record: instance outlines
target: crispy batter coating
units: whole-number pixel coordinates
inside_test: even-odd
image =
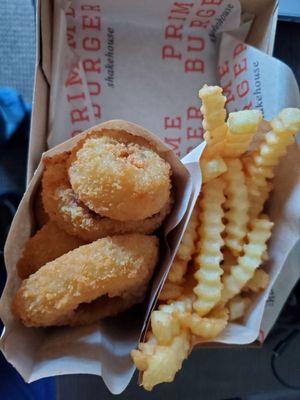
[[[158,239],[154,236],[149,236],[137,234],[117,236],[104,238],[78,248],[45,265],[23,282],[20,288],[15,295],[12,306],[12,310],[22,321],[26,326],[43,327],[58,325],[67,318],[73,315],[73,311],[82,303],[88,303],[104,295],[111,297],[120,296],[145,285],[150,279],[158,258]]]
[[[110,131],[106,130],[103,136],[96,137],[94,136],[88,137],[82,142],[80,147],[72,151],[72,161],[69,168],[69,176],[72,188],[82,202],[90,209],[103,216],[121,221],[136,221],[145,219],[160,212],[167,203],[170,197],[171,183],[171,166],[152,149],[143,145],[122,140],[126,132],[120,131],[120,138],[110,136]],[[130,136],[132,141],[134,140],[134,136]]]
[[[67,168],[69,153],[62,153],[50,158],[44,158],[45,168],[42,182],[43,188],[42,196],[45,209],[50,216],[60,227],[70,234],[77,236],[86,241],[93,241],[106,236],[129,233],[137,233],[150,234],[154,232],[162,223],[171,210],[172,202],[171,197],[161,211],[153,216],[140,221],[118,221],[98,215],[87,207],[80,201],[71,187],[68,179]]]
[[[86,242],[74,236],[72,236],[62,230],[53,222],[49,221],[28,240],[26,244],[22,255],[17,264],[17,271],[21,279],[27,278],[45,264],[78,247],[86,243]]]
[[[88,325],[96,322],[107,317],[111,317],[116,315],[128,309],[134,305],[141,303],[144,299],[147,287],[148,286],[143,286],[137,291],[135,291],[111,298],[107,296],[102,296],[96,299],[89,303],[82,303],[71,313],[65,319],[61,319],[59,323],[60,326],[68,325],[69,326],[77,326]]]
[[[38,228],[42,228],[49,220],[49,217],[44,208],[42,198],[42,188],[40,184],[34,196],[33,205],[33,209],[36,223]]]

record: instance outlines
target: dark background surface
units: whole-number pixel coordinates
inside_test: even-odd
[[[196,349],[184,364],[184,368],[176,377],[176,382],[172,384],[164,384],[148,393],[137,387],[135,376],[127,389],[118,399],[164,399],[169,397],[173,400],[182,399],[201,399],[217,400],[233,398],[251,399],[255,400],[264,399],[300,399],[300,391],[295,391],[287,388],[276,379],[271,368],[272,351],[277,344],[290,333],[300,328],[300,285],[298,284],[288,301],[286,307],[263,347],[259,348],[250,348]],[[34,68],[34,17],[33,12],[28,6],[29,1],[19,0],[9,4],[3,9],[1,0],[0,25],[0,33],[1,41],[6,45],[0,45],[0,86],[9,86],[16,87],[23,95],[27,102],[31,102]],[[70,399],[74,400],[109,399],[113,398],[104,385],[100,377],[77,375],[57,378],[57,399],[62,400]],[[274,56],[285,62],[293,69],[299,85],[300,81],[300,24],[279,21],[276,36]],[[300,384],[300,334],[291,340],[283,353],[278,359],[278,367],[281,375],[293,385]],[[24,166],[24,147],[27,143],[25,139],[19,150],[13,143],[6,147],[1,149],[0,158],[2,162],[5,153],[10,164],[21,157]],[[14,188],[19,192],[24,191],[25,171],[23,176],[19,176],[14,182]],[[8,21],[23,21],[22,25],[14,24],[7,30]],[[22,28],[26,22],[26,29]]]

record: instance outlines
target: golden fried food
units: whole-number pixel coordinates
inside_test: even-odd
[[[19,260],[16,267],[19,275],[21,279],[24,279],[35,272],[41,267],[47,263],[76,248],[86,243],[86,242],[74,236],[72,236],[62,230],[53,222],[49,221],[28,240],[23,251],[22,257]]]
[[[231,268],[237,263],[237,257],[233,255],[231,251],[227,248],[226,247],[222,249],[223,255],[223,261],[221,265],[222,270],[223,268],[224,274],[228,274],[231,272]]]
[[[90,209],[103,216],[121,221],[138,221],[152,216],[160,212],[166,205],[170,197],[171,183],[171,166],[151,148],[136,143],[122,141],[125,132],[121,132],[120,139],[110,136],[110,130],[103,131],[104,136],[95,137],[95,136],[88,137],[83,141],[81,146],[72,152],[72,156],[69,168],[69,176],[71,185],[80,200]]]
[[[244,317],[251,303],[251,299],[248,297],[238,295],[234,297],[228,302],[229,315],[229,319],[230,321],[234,321],[243,317]]]
[[[202,175],[202,183],[205,183],[211,180],[216,178],[221,175],[228,170],[223,158],[219,157],[219,156],[211,159],[201,158],[200,160],[200,164]]]
[[[142,373],[142,385],[146,390],[150,390],[156,385],[162,382],[172,382],[176,373],[181,367],[183,360],[188,356],[191,346],[191,341],[194,335],[202,339],[212,339],[221,333],[227,325],[228,317],[228,311],[223,309],[214,315],[204,318],[192,312],[193,296],[184,296],[176,301],[171,301],[167,304],[163,304],[159,306],[158,310],[153,311],[151,315],[151,324],[152,332],[146,342],[140,344],[138,350],[133,350],[131,354],[137,367]],[[193,340],[197,340],[195,336]]]
[[[34,197],[33,206],[33,210],[35,218],[37,225],[38,228],[42,228],[49,220],[49,217],[44,208],[43,202],[42,199],[42,188],[40,184],[39,186],[36,193]]]
[[[19,317],[26,326],[43,327],[58,325],[67,318],[72,315],[81,303],[88,303],[104,295],[111,297],[117,297],[134,290],[138,287],[146,285],[152,274],[158,258],[158,239],[154,236],[149,236],[138,234],[108,237],[80,247],[46,264],[24,281],[14,297],[12,308],[15,315]]]
[[[180,315],[180,319],[181,325],[190,329],[191,333],[196,336],[203,339],[210,340],[218,336],[225,328],[227,324],[227,319],[221,318],[205,317],[201,317],[195,313],[188,313]]]
[[[169,281],[166,281],[164,284],[163,288],[159,296],[159,300],[162,301],[166,301],[172,299],[172,300],[177,299],[182,295],[183,291],[183,287],[179,284],[174,283]]]
[[[194,276],[198,283],[193,290],[197,296],[197,300],[193,304],[194,309],[199,316],[203,316],[209,312],[220,300],[222,287],[221,278],[223,271],[220,266],[223,256],[221,251],[224,241],[221,235],[224,230],[225,226],[222,221],[224,214],[222,206],[225,200],[224,192],[225,184],[223,179],[219,177],[203,185],[202,196],[199,201],[200,209],[199,219],[200,227],[198,231],[199,235],[199,239],[196,248],[197,255],[194,259],[196,270]]]
[[[92,211],[81,202],[75,194],[68,180],[67,165],[69,157],[69,153],[62,153],[49,158],[44,158],[45,169],[42,180],[43,190],[42,194],[44,206],[51,219],[55,221],[61,229],[86,241],[93,241],[106,236],[129,233],[136,233],[151,234],[160,226],[165,218],[170,212],[172,204],[172,198],[170,198],[161,211],[153,216],[140,221],[118,221],[103,217]]]
[[[273,168],[278,164],[280,159],[287,152],[287,147],[295,142],[295,135],[300,129],[300,110],[296,108],[285,108],[276,117],[271,120],[270,124],[272,129],[266,133],[259,145],[259,148],[245,158],[244,162],[248,177],[247,184],[249,188],[250,209],[250,213],[253,219],[262,211],[265,202],[268,197],[269,193],[272,189],[272,185],[267,181],[274,176]]]
[[[172,382],[177,371],[180,370],[183,362],[188,356],[190,349],[190,336],[188,332],[182,331],[179,335],[175,337],[169,345],[157,345],[155,338],[150,338],[148,342],[139,344],[139,350],[133,350],[131,354],[134,361],[139,370],[143,371],[142,380],[142,384],[145,389],[150,391],[156,385],[163,382]]]
[[[223,287],[221,299],[221,303],[225,303],[241,291],[246,284],[254,275],[255,271],[262,263],[262,257],[267,247],[266,242],[270,237],[273,224],[266,215],[261,218],[251,221],[251,229],[247,235],[247,242],[243,247],[243,256],[238,257],[236,265],[232,267],[229,275],[225,275],[223,279]]]
[[[208,151],[214,145],[221,142],[225,137],[227,130],[227,126],[225,122],[226,114],[225,105],[226,97],[222,95],[223,91],[221,87],[204,85],[199,91],[199,96],[202,101],[202,105],[200,109],[203,115],[203,122],[202,124],[205,131],[204,137],[208,144],[207,149]]]
[[[139,370],[143,372],[142,377],[142,385],[146,390],[150,390],[156,385],[162,382],[172,382],[176,373],[181,367],[183,361],[187,356],[190,350],[190,343],[191,333],[186,329],[182,329],[179,318],[176,312],[180,315],[191,310],[192,304],[190,298],[185,297],[177,301],[173,301],[168,304],[162,304],[157,311],[152,311],[151,320],[152,333],[150,333],[148,339],[145,343],[141,343],[138,350],[133,350],[131,354],[135,363]]]
[[[295,134],[300,128],[300,109],[285,109],[269,123],[272,129],[256,143],[252,143],[262,119],[261,111],[249,110],[231,113],[226,121],[225,98],[220,87],[205,85],[198,93],[202,101],[203,127],[206,131],[204,135],[207,143],[200,160],[203,182],[202,190],[198,202],[201,210],[197,212],[199,224],[196,228],[198,239],[195,246],[188,246],[185,253],[193,257],[187,269],[187,259],[178,256],[184,248],[181,244],[160,296],[158,305],[151,314],[149,331],[145,343],[140,343],[137,350],[132,351],[132,358],[137,367],[142,373],[142,386],[149,391],[158,383],[172,381],[193,346],[216,337],[224,330],[230,320],[243,324],[242,318],[247,314],[254,294],[267,287],[270,279],[269,274],[259,267],[268,259],[267,244],[273,224],[266,215],[261,213],[272,188],[270,180],[274,175],[273,169],[290,144],[294,141]]]
[[[191,217],[189,221],[180,243],[172,265],[168,274],[167,281],[166,283],[183,284],[184,280],[184,276],[186,272],[189,262],[192,258],[193,254],[195,250],[195,242],[197,238],[198,214],[198,210],[197,205],[192,213]]]
[[[262,269],[258,268],[260,269],[255,270],[255,272],[253,276],[246,284],[243,288],[243,292],[247,292],[249,291],[253,292],[257,292],[264,289],[268,286],[270,278],[269,274]]]
[[[226,222],[225,229],[225,245],[231,250],[234,255],[239,255],[242,249],[243,241],[247,232],[247,226],[249,219],[249,205],[248,194],[245,179],[245,175],[242,169],[242,162],[238,159],[229,159],[226,161],[228,170],[224,175],[224,179],[226,184],[225,192],[226,200],[224,206],[226,210],[225,215]]]
[[[66,325],[71,326],[89,325],[107,317],[111,317],[116,315],[143,301],[145,296],[147,286],[145,285],[137,290],[130,291],[129,293],[125,293],[120,296],[112,297],[102,296],[89,303],[82,303],[71,313],[64,319],[61,319],[57,325],[62,326]]]
[[[248,149],[251,142],[254,136],[257,131],[259,125],[262,120],[262,115],[261,111],[257,110],[245,110],[241,111],[233,112],[229,114],[227,122],[228,128],[227,132],[222,149],[222,155],[226,157],[238,157],[242,154]]]

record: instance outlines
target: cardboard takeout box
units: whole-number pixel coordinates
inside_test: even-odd
[[[228,102],[228,110],[240,109],[251,104],[251,108],[260,107],[268,115],[272,115],[284,106],[299,106],[299,93],[292,75],[283,64],[271,58],[274,44],[278,5],[274,0],[241,1],[242,19],[238,0],[203,0],[187,2],[155,1],[142,3],[132,0],[124,2],[96,1],[92,5],[83,0],[69,2],[60,0],[50,1],[37,2],[37,60],[28,166],[28,182],[32,177],[43,153],[50,146],[68,138],[79,126],[87,128],[92,125],[91,120],[99,122],[98,108],[93,106],[91,93],[99,89],[82,70],[83,63],[97,69],[95,58],[104,50],[99,38],[89,35],[90,29],[97,30],[101,24],[102,31],[110,35],[104,40],[118,39],[123,45],[116,48],[115,59],[122,68],[118,81],[110,81],[102,87],[105,103],[110,105],[103,111],[104,119],[123,118],[139,122],[149,130],[156,133],[178,154],[182,156],[202,141],[201,118],[196,92],[203,83],[221,83],[227,96],[232,100]],[[10,357],[16,368],[21,370],[24,360],[29,359],[31,363],[23,377],[30,381],[46,376],[70,373],[92,373],[102,376],[111,391],[118,394],[126,387],[133,372],[125,368],[128,347],[119,342],[119,355],[125,364],[118,367],[112,365],[105,372],[98,360],[107,360],[109,343],[99,345],[101,334],[87,327],[83,336],[79,330],[73,344],[77,345],[76,362],[70,363],[68,359],[70,348],[66,347],[62,354],[60,343],[68,341],[68,332],[64,328],[53,343],[56,352],[45,345],[36,360],[31,360],[30,350],[25,354],[22,348],[22,358]],[[299,236],[297,221],[300,214],[299,206],[295,205],[300,192],[298,151],[296,145],[279,167],[270,209],[270,214],[276,225],[271,244],[271,258],[275,259],[273,274],[271,278],[273,284]],[[261,330],[261,340],[267,334],[276,319],[285,297],[280,295],[284,291],[280,287],[280,292],[273,294],[273,303],[268,303],[265,311],[265,305],[270,289],[258,297],[243,327],[233,323],[218,340],[222,344],[244,344],[253,342]],[[213,18],[211,37],[205,34],[203,38],[182,30],[181,21],[199,29],[208,18]],[[189,52],[200,52],[205,49],[204,56],[208,66],[215,65],[215,71],[200,71],[202,64],[198,55],[189,56]],[[196,173],[195,162],[200,153],[195,153],[184,160],[192,173]],[[20,333],[12,330],[13,342],[23,341]],[[88,120],[76,125],[74,113]],[[280,84],[274,85],[273,80],[280,75],[285,77]],[[225,28],[221,39],[213,34],[216,30]],[[292,284],[295,275],[285,275],[286,281]],[[194,68],[193,74],[182,72],[182,68]],[[119,12],[127,23],[118,25]],[[68,108],[68,96],[77,108]],[[166,101],[167,115],[162,114],[163,101]],[[45,334],[32,331],[33,343],[38,335]],[[157,54],[155,40],[161,40]],[[117,34],[114,26],[119,26],[121,34]],[[141,54],[136,60],[131,58],[133,54]],[[290,179],[290,170],[294,171],[294,180]],[[149,48],[141,45],[149,40]],[[219,70],[218,82],[214,81],[217,75],[217,66]],[[267,76],[271,67],[274,76]],[[16,354],[11,348],[6,353]],[[76,46],[85,42],[85,48]],[[127,345],[133,345],[127,336]],[[87,111],[82,112],[82,106],[87,107]],[[74,82],[81,85],[80,91]],[[155,53],[160,56],[155,60]],[[135,102],[129,102],[136,97]]]
[[[55,0],[49,0],[45,1],[37,1],[36,50],[36,70],[33,100],[32,123],[31,128],[28,167],[28,181],[32,176],[37,166],[41,155],[47,148],[47,137],[49,133],[49,113],[52,72],[54,58],[53,49],[54,34],[55,34],[54,28],[58,23],[58,17],[55,13]],[[254,18],[250,30],[246,36],[246,42],[267,54],[272,55],[274,44],[278,10],[278,1],[274,0],[252,0],[254,1],[241,0],[241,4],[242,12],[247,15],[250,13]],[[208,4],[219,3],[223,2],[222,1],[207,1]],[[195,92],[201,86],[200,75],[198,86],[194,88]],[[141,103],[140,108],[146,108],[147,106]],[[143,70],[141,74],[147,74],[147,70]],[[177,92],[173,92],[172,96],[176,96]],[[133,2],[129,2],[132,8]],[[118,93],[114,95],[117,97]]]

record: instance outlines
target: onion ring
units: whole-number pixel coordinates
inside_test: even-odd
[[[52,157],[44,159],[45,169],[42,181],[43,190],[42,195],[44,207],[50,218],[56,222],[60,228],[64,230],[71,235],[74,235],[86,241],[93,241],[106,236],[129,233],[137,233],[150,234],[157,230],[171,210],[172,200],[171,198],[159,213],[140,221],[118,221],[101,216],[88,209],[83,203],[79,201],[70,184],[68,179],[67,168],[69,153],[65,152]]]
[[[142,220],[160,212],[167,203],[170,197],[171,185],[171,166],[151,148],[134,142],[135,137],[124,131],[113,131],[105,129],[98,132],[98,138],[94,131],[85,137],[72,151],[72,156],[68,171],[71,185],[80,200],[90,209],[103,216],[121,221],[135,221]]]
[[[19,260],[16,265],[19,277],[22,279],[28,278],[33,273],[37,271],[41,266],[86,243],[86,242],[74,236],[70,235],[60,228],[53,222],[49,221],[28,240],[23,251],[22,257]]]
[[[25,326],[34,327],[43,327],[60,325],[62,321],[71,316],[81,303],[88,303],[104,295],[111,297],[123,297],[128,293],[146,285],[151,277],[158,258],[158,239],[154,236],[149,236],[138,234],[132,234],[104,238],[78,248],[48,263],[22,282],[21,286],[14,296],[12,307],[13,312],[21,319]]]

